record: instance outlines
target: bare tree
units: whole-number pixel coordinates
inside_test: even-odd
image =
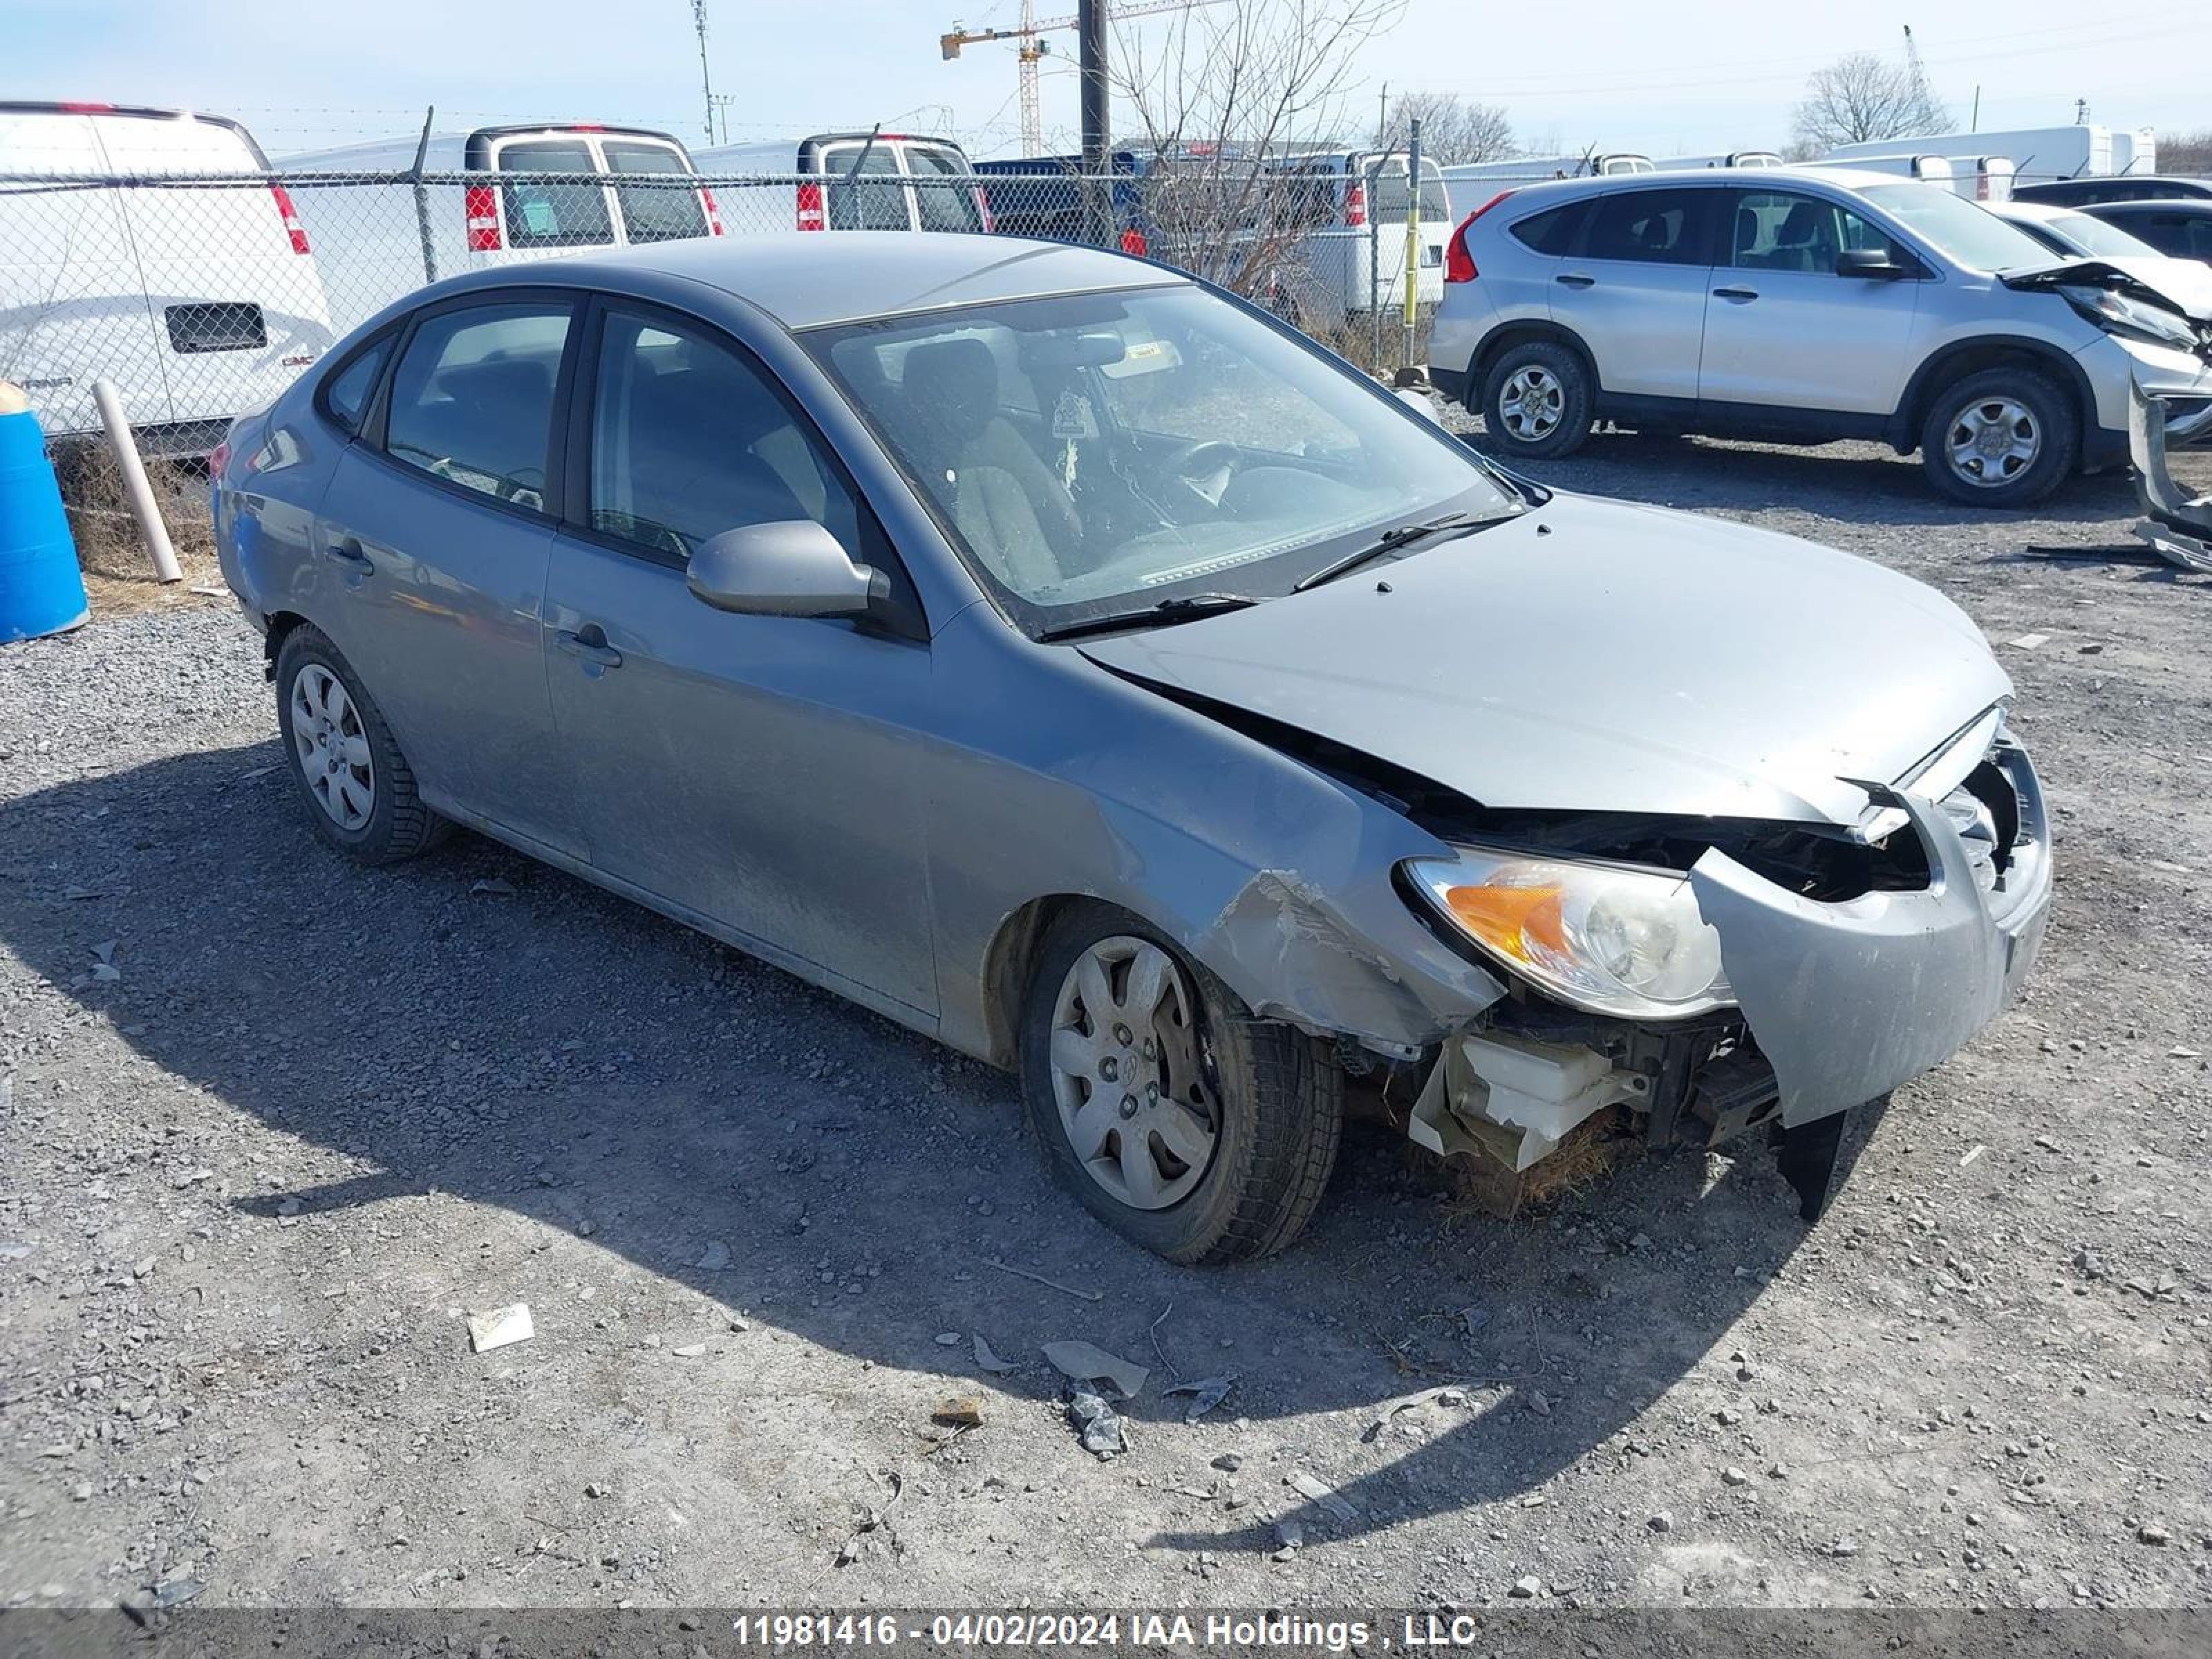
[[[1187,9],[1144,34],[1123,28],[1111,71],[1115,101],[1128,143],[1153,157],[1145,184],[1144,205],[1161,257],[1249,296],[1269,301],[1294,296],[1297,245],[1330,211],[1324,181],[1297,171],[1296,157],[1342,143],[1346,134],[1362,131],[1352,108],[1360,48],[1399,21],[1407,0],[1238,0],[1236,4]]]
[[[1813,74],[1794,116],[1797,151],[1816,155],[1840,145],[1941,131],[1951,125],[1949,112],[1909,64],[1896,63],[1873,52],[1850,53]]]
[[[1376,133],[1376,147],[1387,149],[1404,149],[1413,119],[1420,120],[1423,154],[1441,166],[1470,164],[1511,158],[1520,153],[1509,113],[1502,106],[1468,100],[1452,93],[1412,93],[1395,100],[1386,127]]]
[[[2159,136],[2157,142],[2157,165],[2160,172],[2194,176],[2212,173],[2212,127],[2190,132]]]

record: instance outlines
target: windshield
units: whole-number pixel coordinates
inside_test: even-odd
[[[1995,272],[2025,266],[2051,264],[2051,253],[2021,228],[1944,189],[1926,183],[1907,182],[1865,187],[1858,192],[1945,253],[1969,268]]]
[[[2046,222],[2063,238],[2072,250],[2086,254],[2106,258],[2161,258],[2158,250],[2125,231],[2088,215],[2071,212],[2053,216]]]
[[[1516,501],[1463,445],[1336,361],[1204,290],[1181,285],[975,307],[811,331],[804,337],[876,431],[951,541],[1020,623],[1040,632],[1197,593],[1272,598],[1387,529],[1450,511],[1492,517],[1515,509]]]

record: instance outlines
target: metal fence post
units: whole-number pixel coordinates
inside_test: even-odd
[[[1407,212],[1403,277],[1403,332],[1401,360],[1396,380],[1400,386],[1413,386],[1420,379],[1416,360],[1419,240],[1419,228],[1421,208],[1421,123],[1418,115],[1411,119],[1408,163],[1408,202]]]
[[[426,106],[426,115],[415,160],[412,186],[425,283],[435,283],[439,278],[427,190],[422,179],[434,112],[434,106]]]
[[[1369,233],[1368,264],[1368,291],[1370,343],[1370,372],[1380,377],[1383,359],[1382,336],[1382,295],[1381,286],[1380,223],[1378,216],[1370,211],[1366,216]],[[1364,182],[1370,184],[1376,174],[1370,169]]]

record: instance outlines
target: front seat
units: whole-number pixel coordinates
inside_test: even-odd
[[[916,345],[905,355],[902,387],[908,430],[903,435],[928,490],[942,502],[977,556],[1012,588],[1030,592],[1058,585],[1070,574],[1081,538],[1080,523],[1067,489],[1000,412],[998,361],[986,341],[969,337]]]
[[[1775,268],[1809,272],[1833,271],[1838,250],[1822,246],[1833,240],[1834,213],[1824,204],[1801,199],[1790,207],[1778,233],[1774,254]]]

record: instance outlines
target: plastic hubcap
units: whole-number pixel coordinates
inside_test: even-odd
[[[374,810],[376,786],[369,744],[357,712],[342,683],[326,667],[311,662],[295,677],[288,709],[289,733],[304,781],[319,808],[341,829],[357,831],[368,823]]]
[[[1142,1210],[1164,1209],[1187,1197],[1204,1176],[1217,1148],[1220,1115],[1214,1088],[1204,1075],[1196,1030],[1194,999],[1181,970],[1164,950],[1147,940],[1123,936],[1104,939],[1089,948],[1069,969],[1055,1002],[1051,1037],[1052,1085],[1060,1122],[1076,1157],[1091,1179],[1118,1201]]]

